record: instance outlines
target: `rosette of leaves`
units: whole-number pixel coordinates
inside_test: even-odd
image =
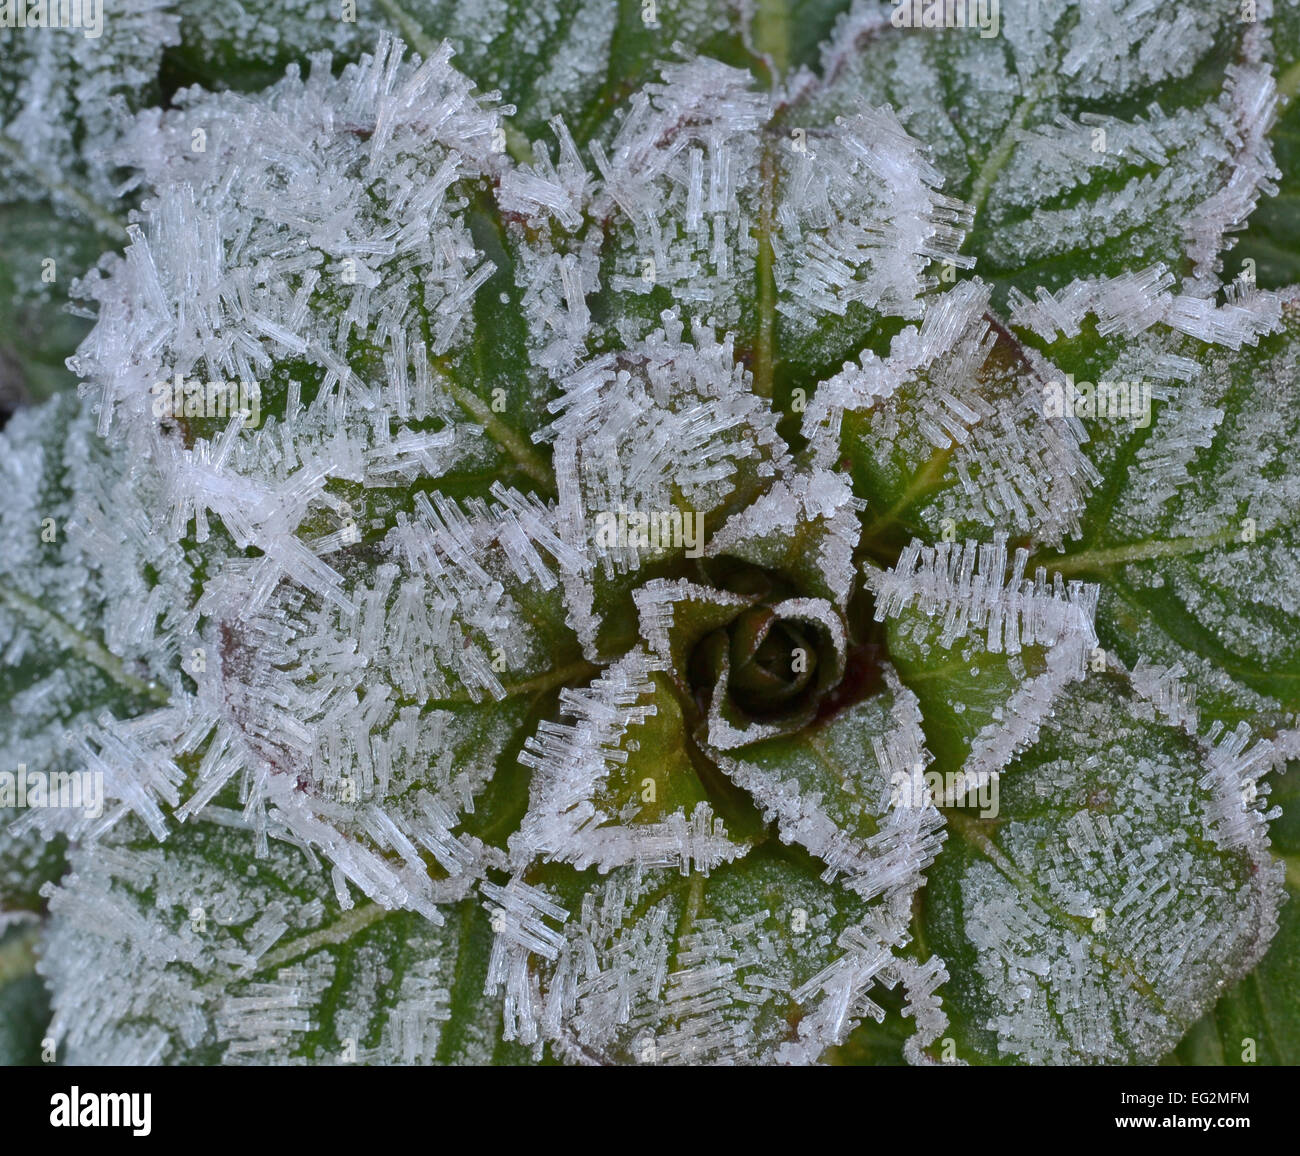
[[[200,83],[113,125],[112,147],[139,198],[124,244],[77,287],[97,322],[70,362],[80,390],[15,416],[5,434],[0,601],[4,770],[90,776],[103,806],[0,810],[1,993],[46,991],[50,1014],[12,1044],[95,1062],[491,1063],[1146,1062],[1207,1057],[1294,1058],[1287,946],[1288,803],[1273,805],[1277,776],[1295,755],[1297,422],[1289,403],[1300,347],[1297,295],[1224,278],[1232,235],[1283,177],[1272,154],[1281,19],[1045,4],[1002,8],[1003,37],[892,26],[889,6],[761,4],[752,15],[505,5],[478,37],[449,4],[324,28],[285,5],[282,37],[264,44],[222,5],[183,18],[169,67]],[[545,42],[515,55],[498,50],[536,26]]]

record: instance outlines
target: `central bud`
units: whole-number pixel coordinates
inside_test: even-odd
[[[845,630],[840,614],[826,599],[797,597],[785,582],[762,570],[746,567],[726,568],[713,586],[718,593],[708,616],[712,621],[695,637],[688,666],[689,685],[702,715],[706,717],[709,743],[720,748],[732,747],[802,727],[815,718],[821,701],[842,679],[845,667]]]
[[[730,691],[737,704],[748,713],[757,717],[786,710],[795,705],[814,682],[812,677],[818,666],[817,654],[807,635],[807,628],[798,622],[780,619],[771,607],[757,607],[746,611],[737,619],[730,633]]]

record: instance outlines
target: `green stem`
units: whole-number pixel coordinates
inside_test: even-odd
[[[0,586],[0,602],[6,603],[38,629],[45,631],[58,643],[101,670],[121,686],[133,693],[149,699],[160,705],[166,705],[171,701],[167,692],[156,683],[143,680],[127,671],[121,659],[95,640],[77,630],[27,596],[11,589]]]
[[[520,682],[503,684],[506,699],[534,693],[542,693],[558,686],[589,680],[601,670],[600,666],[586,660],[580,660],[546,671]],[[444,704],[453,705],[465,705],[473,701],[466,693],[425,700],[425,705],[436,707]]]
[[[270,970],[323,947],[346,942],[365,928],[391,913],[388,909],[374,903],[367,903],[344,913],[332,924],[265,954],[258,962],[258,972]]]
[[[129,239],[125,224],[114,215],[105,210],[91,198],[73,186],[55,179],[51,174],[54,168],[53,161],[45,165],[31,165],[18,144],[5,134],[0,133],[0,152],[8,156],[33,179],[41,183],[58,199],[72,205],[88,219],[96,230],[117,244],[124,244]]]
[[[1025,97],[1017,107],[996,145],[986,158],[976,176],[968,199],[972,209],[973,218],[977,220],[997,178],[1008,163],[1015,149],[1017,135],[1041,96],[1037,89],[1033,94]]]
[[[1134,543],[1106,549],[1087,550],[1074,554],[1059,555],[1043,554],[1034,557],[1026,569],[1032,570],[1037,564],[1066,575],[1100,570],[1110,566],[1159,558],[1174,557],[1203,552],[1236,540],[1237,531],[1226,531],[1216,535]]]
[[[556,492],[555,480],[548,464],[542,456],[536,453],[520,434],[498,418],[483,400],[448,377],[444,383],[448,391],[461,408],[483,426],[488,433],[515,461],[522,471],[547,492],[552,494]]]
[[[925,494],[938,486],[944,479],[947,466],[955,447],[933,450],[929,460],[914,476],[903,493],[888,510],[871,522],[863,532],[861,546],[864,552],[869,552],[869,548],[876,543],[883,532],[901,523],[901,515]]]
[[[774,251],[771,239],[775,212],[776,136],[770,133],[764,139],[760,164],[760,212],[758,225],[756,267],[758,329],[753,368],[753,390],[759,397],[769,398],[773,397],[774,383],[776,289],[774,265]]]

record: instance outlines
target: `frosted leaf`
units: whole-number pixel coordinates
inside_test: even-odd
[[[687,339],[681,318],[667,312],[663,327],[638,346],[592,360],[562,382],[562,394],[549,407],[558,415],[537,439],[553,440],[560,509],[566,540],[592,544],[606,573],[631,568],[638,556],[612,553],[596,535],[596,512],[657,512],[670,505],[673,491],[679,492],[687,510],[706,515],[785,466],[787,459],[771,413],[750,391],[748,376],[736,363],[732,338],[716,341],[708,328],[695,322]]]
[[[521,720],[522,700],[478,724],[473,745],[456,731],[475,712],[423,711],[422,704],[504,699],[508,680],[525,683],[549,662],[578,657],[563,633],[529,628],[523,609],[559,596],[556,571],[584,564],[560,540],[551,506],[498,481],[487,500],[405,491],[418,478],[441,476],[484,454],[460,419],[483,414],[454,382],[458,368],[436,363],[464,341],[476,292],[490,271],[463,218],[468,184],[498,164],[490,147],[500,114],[481,108],[444,47],[421,64],[404,63],[401,46],[386,41],[336,81],[320,58],[305,83],[293,74],[261,98],[191,94],[184,112],[139,118],[126,148],[162,196],[149,202],[124,259],[86,287],[101,302],[101,320],[76,361],[100,396],[99,424],[156,466],[162,508],[153,525],[205,555],[208,577],[189,627],[202,661],[189,670],[198,698],[176,736],[183,750],[202,755],[197,786],[179,812],[186,819],[234,787],[261,847],[269,824],[285,825],[374,901],[435,914],[440,891],[424,878],[428,853],[458,888],[482,868],[483,849],[450,833],[494,769],[496,755]],[[189,412],[189,378],[236,376],[253,384],[261,414]],[[184,412],[171,412],[150,378],[185,382]],[[212,147],[197,155],[182,147],[195,123],[204,126]],[[256,559],[228,555],[230,543],[258,549]],[[444,743],[458,753],[455,767],[434,755]],[[370,385],[376,362],[387,372]]]
[[[1295,512],[1300,495],[1293,465],[1300,432],[1291,402],[1297,369],[1296,307],[1292,290],[1279,294],[1242,291],[1221,308],[1239,315],[1238,332],[1257,335],[1239,350],[1210,345],[1189,336],[1176,320],[1162,320],[1132,336],[1119,329],[1101,341],[1084,332],[1073,339],[1058,332],[1049,353],[1059,364],[1073,366],[1079,380],[1143,380],[1154,398],[1148,429],[1093,419],[1088,450],[1113,495],[1103,517],[1092,520],[1082,542],[1057,562],[1049,552],[1039,558],[1047,566],[1102,579],[1097,628],[1103,644],[1131,666],[1141,658],[1166,667],[1181,666],[1192,701],[1206,718],[1272,729],[1300,706],[1286,673],[1296,663]]]
[[[996,1057],[1036,1063],[1149,1062],[1164,1054],[1216,997],[1225,980],[1250,970],[1275,932],[1282,868],[1268,859],[1261,801],[1240,790],[1256,772],[1240,754],[1241,742],[1211,746],[1144,713],[1120,675],[1097,675],[1067,691],[1037,742],[1002,775],[1001,815],[995,827],[969,820],[951,825],[954,852],[938,865],[929,884],[926,921],[931,946],[945,955],[974,951],[976,967],[945,985],[945,1001],[960,1058]],[[1265,765],[1275,756],[1257,747],[1254,762]],[[1225,825],[1241,831],[1241,837],[1224,839]],[[1108,741],[1095,743],[1099,724]]]
[[[1271,3],[1259,5],[1258,19],[1242,20],[1233,6],[1171,7],[1136,1],[1082,5],[1066,0],[1016,0],[1002,4],[989,34],[967,28],[912,30],[872,20],[873,4],[857,3],[822,53],[827,83],[812,101],[817,114],[849,113],[859,100],[900,108],[905,129],[931,147],[949,194],[971,202],[976,212],[970,247],[985,278],[1026,290],[1063,285],[1081,259],[1098,274],[1111,275],[1181,256],[1190,263],[1186,291],[1201,297],[1213,293],[1222,255],[1261,197],[1276,192],[1276,169],[1267,137],[1277,101],[1269,67]],[[1126,104],[1122,116],[1097,110]]]
[[[776,1062],[809,1063],[843,1041],[861,1017],[884,1018],[872,989],[905,986],[917,1017],[916,1058],[946,1022],[934,991],[945,974],[937,959],[920,967],[902,953],[913,895],[942,841],[941,820],[919,775],[926,759],[915,698],[894,679],[889,697],[873,697],[821,727],[763,740],[788,728],[758,721],[734,730],[736,686],[724,675],[713,687],[709,718],[694,737],[738,789],[734,797],[706,783],[677,698],[693,688],[660,672],[694,672],[700,648],[729,630],[733,653],[745,653],[755,595],[652,580],[636,596],[649,653],[637,648],[582,692],[563,691],[560,708],[573,722],[541,725],[520,759],[535,770],[530,807],[510,848],[516,875],[508,886],[482,885],[497,931],[487,991],[504,992],[508,1035],[536,1048],[549,1039],[559,1055],[578,1062],[723,1063],[763,1058],[773,1001],[807,1004],[808,1013],[789,1037],[772,1037]],[[692,896],[754,885],[774,869],[760,845],[767,838],[754,805],[788,842],[799,842],[818,858],[837,905],[874,902],[833,938],[819,935],[812,946],[835,950],[811,959],[800,949],[796,974],[781,960],[779,916],[681,925],[679,886],[650,880],[677,877]],[[842,630],[830,607],[805,598],[770,603],[777,622],[828,613],[827,630]],[[580,878],[544,864],[556,859],[610,873],[608,883],[573,891]],[[790,915],[795,938],[828,918],[799,905]],[[722,842],[715,853],[704,840],[713,821],[716,841],[725,832],[745,842]],[[755,960],[771,960],[758,980],[747,968]],[[705,800],[713,798],[726,813],[725,828]],[[757,934],[763,919],[778,934]]]
[[[1008,564],[1005,536],[998,534],[992,543],[924,547],[914,540],[890,572],[869,574],[868,583],[876,597],[876,618],[889,621],[889,653],[907,678],[933,671],[938,676],[916,680],[926,719],[934,729],[941,770],[953,775],[950,803],[973,791],[986,791],[1016,754],[1034,741],[1065,687],[1083,677],[1097,640],[1093,626],[1097,588],[1077,581],[1066,584],[1058,573],[1049,584],[1041,567],[1032,579],[1024,576],[1028,552],[1021,548]]]
[[[179,43],[179,17],[168,0],[122,0],[107,7],[86,5],[82,19],[89,27],[58,27],[57,16],[70,8],[54,5],[52,27],[12,27],[14,13],[25,11],[25,5],[10,6],[8,24],[0,30],[0,243],[6,255],[0,275],[0,349],[15,352],[20,366],[6,368],[20,379],[24,392],[36,400],[72,383],[61,364],[85,333],[85,321],[64,314],[70,283],[89,268],[104,248],[122,244],[128,211],[135,201],[124,189],[112,153],[131,112],[160,100],[159,72],[164,51]],[[11,409],[11,381],[0,387],[0,403]]]
[[[516,257],[515,275],[521,308],[526,319],[531,360],[554,375],[575,368],[593,334],[593,321],[587,298],[599,287],[600,237],[570,239],[569,235],[579,231],[590,202],[594,179],[590,164],[582,157],[565,121],[556,116],[549,125],[558,142],[558,158],[553,160],[544,142],[535,142],[533,163],[513,165],[502,174],[495,199],[505,220],[515,222],[516,234],[520,223],[551,221],[558,227],[553,233],[529,228],[529,242],[513,246]]]
[[[1287,150],[1278,149],[1277,159],[1281,172],[1277,197],[1261,199],[1225,264],[1224,278],[1242,276],[1274,288],[1300,282],[1300,267],[1294,260],[1294,214],[1289,212],[1290,200],[1296,189],[1296,175]],[[1293,0],[1275,0],[1265,11],[1269,25],[1272,69],[1280,84],[1278,116],[1271,133],[1275,143],[1290,135],[1300,116],[1295,101],[1286,97],[1290,87],[1280,83],[1295,64],[1300,53],[1300,9]]]
[[[678,580],[677,582],[653,581],[647,583],[637,592],[636,601],[640,617],[640,630],[648,648],[669,671],[681,673],[687,668],[692,649],[708,632],[728,624],[752,601],[746,596]],[[688,685],[683,677],[682,687]]]
[[[291,62],[323,50],[350,61],[372,48],[380,33],[399,34],[425,56],[444,38],[453,44],[464,69],[485,91],[497,89],[520,109],[515,119],[520,131],[535,135],[556,113],[583,113],[597,100],[611,68],[624,77],[646,70],[675,42],[694,46],[719,33],[736,33],[739,13],[719,10],[702,0],[681,0],[656,6],[653,23],[648,24],[639,5],[624,11],[596,0],[563,0],[539,5],[519,0],[485,0],[469,5],[450,0],[423,0],[393,8],[359,4],[352,20],[342,20],[332,9],[326,17],[314,0],[271,0],[254,11],[241,0],[217,0],[182,11],[186,64],[207,82],[232,71],[243,84],[265,75],[278,75]]]
[[[801,471],[774,484],[770,489],[724,523],[710,539],[707,552],[710,557],[728,556],[742,559],[767,570],[785,574],[799,586],[829,600],[843,610],[853,585],[856,569],[852,556],[860,535],[859,514],[863,506],[844,477],[827,470]]]
[[[561,692],[560,711],[574,720],[568,723],[541,722],[537,733],[526,740],[519,761],[533,769],[530,806],[518,833],[511,838],[511,862],[519,871],[535,860],[560,859],[581,870],[594,865],[602,872],[631,863],[648,868],[679,868],[682,874],[703,873],[744,854],[744,845],[729,837],[723,820],[715,817],[705,789],[693,767],[680,708],[658,663],[639,648],[605,670],[589,688]]]
[[[420,523],[397,523],[389,549],[409,567],[404,581],[395,563],[383,563],[369,580],[356,581],[321,559],[355,545],[361,534],[315,533],[321,514],[306,510],[313,494],[338,522],[353,513],[346,499],[325,491],[311,455],[291,474],[273,424],[246,447],[237,441],[238,416],[212,454],[201,437],[192,450],[169,440],[176,430],[152,429],[137,405],[123,436],[159,447],[161,459],[216,494],[235,531],[265,546],[262,562],[226,558],[186,536],[186,506],[166,511],[166,470],[141,467],[115,490],[113,471],[72,475],[73,502],[57,494],[48,510],[71,545],[67,564],[89,568],[95,579],[69,582],[69,590],[114,594],[61,622],[43,610],[44,589],[5,594],[20,613],[8,655],[14,664],[32,651],[29,618],[62,644],[100,655],[100,635],[111,645],[98,664],[122,686],[111,704],[124,715],[69,720],[57,761],[46,756],[61,733],[40,729],[49,715],[34,714],[30,755],[20,739],[16,759],[44,769],[65,762],[102,781],[104,811],[28,810],[13,830],[100,837],[133,810],[159,840],[169,839],[175,824],[237,800],[257,850],[278,834],[322,853],[348,906],[350,885],[387,908],[410,908],[439,923],[438,904],[461,897],[495,854],[458,829],[529,706],[525,696],[484,716],[464,699],[508,697],[500,676],[555,657],[554,645],[509,624],[520,614],[506,589],[556,588],[549,566],[573,561],[555,535],[549,507],[498,484],[493,505],[414,502]],[[337,435],[325,443],[344,476],[371,461],[381,477],[393,469],[393,440],[348,449]],[[36,511],[15,507],[12,527],[21,560],[41,523]],[[72,689],[57,677],[28,691],[30,706],[53,708]],[[209,581],[197,606],[191,606],[190,563],[203,553]],[[419,476],[433,446],[407,438],[408,476]],[[118,654],[160,663],[156,684],[124,667]],[[88,455],[86,414],[66,442],[66,452]],[[472,650],[455,625],[457,613],[485,633]],[[165,689],[176,705],[130,718]],[[424,710],[416,704],[460,695],[460,709]],[[39,453],[12,459],[18,472],[40,471]],[[305,517],[306,542],[289,535]],[[536,551],[555,549],[548,563]]]
[[[0,733],[0,759],[9,776],[30,775],[65,799],[76,805],[19,805],[16,779],[0,813],[0,876],[4,903],[33,904],[36,885],[59,861],[63,837],[84,838],[116,822],[124,810],[134,810],[163,835],[159,802],[175,801],[179,774],[167,749],[167,729],[127,722],[181,685],[177,663],[186,633],[183,610],[193,568],[177,546],[149,535],[150,509],[157,495],[144,481],[131,479],[124,455],[106,448],[94,434],[93,417],[66,395],[16,417],[1,436],[0,473],[11,496],[0,513],[0,688],[8,706]],[[124,553],[139,558],[138,566],[122,566]]]
[[[551,441],[559,497],[556,510],[557,533],[586,562],[564,579],[570,619],[591,658],[601,653],[600,631],[628,612],[627,582],[618,580],[657,563],[663,566],[702,556],[716,511],[732,504],[743,504],[788,468],[789,460],[770,408],[751,392],[748,374],[736,361],[732,337],[717,341],[708,326],[693,323],[688,337],[681,318],[665,312],[662,328],[628,350],[595,357],[563,379],[561,395],[550,404],[556,419],[534,438]]]
[[[1131,338],[1159,323],[1205,342],[1240,349],[1243,344],[1256,345],[1260,336],[1276,328],[1281,312],[1281,298],[1272,292],[1256,292],[1243,301],[1218,306],[1202,297],[1167,292],[1175,277],[1161,264],[1148,269],[1111,278],[1090,278],[1072,283],[1053,295],[1040,287],[1033,302],[1015,288],[1009,293],[1012,325],[1027,327],[1050,342],[1060,333],[1071,338],[1079,336],[1081,323],[1089,314],[1094,317],[1098,333],[1105,337],[1114,332]]]
[[[391,914],[372,904],[340,911],[330,883],[305,850],[273,840],[268,856],[255,857],[233,814],[222,822],[197,824],[183,847],[159,848],[137,838],[110,841],[73,853],[70,875],[47,892],[51,915],[50,948],[39,967],[53,994],[54,1017],[47,1034],[56,1041],[60,1058],[73,1063],[388,1063],[483,1062],[491,1058],[500,1028],[500,1005],[473,993],[482,1007],[480,1037],[472,1017],[461,1022],[456,1039],[444,1038],[444,1025],[451,1017],[459,956],[480,933],[476,922],[456,920],[454,927],[435,928],[420,916]],[[93,968],[97,983],[85,983],[86,969]]]
[[[179,42],[179,17],[165,0],[129,0],[106,13],[100,10],[100,27],[50,27],[33,36],[28,29],[9,26],[0,29],[8,83],[0,87],[4,147],[0,149],[0,173],[19,190],[50,196],[61,211],[82,215],[88,201],[114,202],[117,198],[109,151],[128,109],[138,108],[154,91],[163,50]]]
[[[908,934],[885,912],[873,914],[847,892],[827,888],[803,869],[766,854],[701,876],[662,883],[657,875],[625,867],[591,887],[567,869],[551,868],[539,873],[547,888],[512,883],[538,927],[531,944],[516,932],[510,915],[499,915],[493,974],[505,988],[507,1008],[517,1011],[513,1030],[524,1044],[551,1040],[554,1051],[575,1063],[611,1062],[650,1065],[814,1062],[864,1017],[883,1019],[884,1011],[872,997],[902,982],[917,993],[916,967],[900,953]],[[787,1014],[792,1005],[800,1011],[796,1028]]]
[[[145,412],[151,381],[199,372],[211,381],[233,376],[278,387],[264,404],[288,426],[300,417],[310,423],[355,391],[360,409],[373,408],[364,374],[349,364],[348,334],[374,342],[375,356],[392,358],[394,407],[402,418],[439,413],[437,359],[463,337],[473,294],[492,269],[475,246],[462,216],[467,183],[496,164],[490,145],[501,114],[481,107],[470,95],[472,85],[449,64],[449,46],[418,66],[402,62],[403,48],[383,39],[375,52],[334,81],[325,58],[317,58],[306,83],[293,73],[258,99],[188,91],[180,112],[141,114],[119,151],[162,196],[148,202],[125,259],[86,289],[100,302],[100,327],[79,353],[77,367],[84,375],[102,375],[101,429],[109,429],[116,408]],[[294,357],[315,366],[313,400],[285,392]],[[133,350],[142,364],[125,374],[113,359]],[[201,153],[188,146],[198,127],[211,141]],[[172,299],[182,284],[194,297],[183,309]],[[256,155],[246,151],[249,138],[260,142]],[[325,316],[337,307],[342,317],[333,324]],[[286,256],[289,239],[300,252]]]
[[[645,84],[620,112],[613,138],[578,147],[574,125],[554,118],[555,149],[534,145],[534,160],[505,174],[497,198],[507,218],[535,354],[543,366],[572,362],[590,326],[594,342],[631,345],[649,333],[667,306],[708,319],[750,348],[762,347],[777,329],[791,351],[825,357],[827,349],[841,349],[864,320],[879,315],[920,316],[922,295],[938,283],[928,269],[934,260],[969,268],[971,258],[958,254],[968,220],[963,204],[938,191],[943,180],[891,110],[861,105],[850,116],[807,121],[802,96],[774,99],[758,90],[750,73],[707,58],[661,65],[661,79]],[[743,287],[771,279],[771,296],[755,304]],[[617,319],[594,324],[580,295],[596,295],[599,315]]]
[[[2,435],[4,451],[0,471],[11,497],[0,512],[0,567],[6,623],[4,641],[5,666],[16,666],[74,646],[111,679],[117,672],[127,677],[124,688],[146,698],[153,682],[172,688],[180,684],[175,666],[183,635],[182,594],[191,580],[191,563],[177,546],[150,534],[150,514],[159,495],[146,478],[131,478],[125,456],[105,446],[94,434],[94,421],[72,398],[61,398],[15,417]],[[140,560],[137,568],[119,565],[124,550]],[[149,583],[140,571],[147,565],[157,576]],[[53,586],[60,591],[56,601],[46,597]],[[62,677],[84,673],[67,670]],[[48,692],[58,697],[54,684]]]
[[[903,1043],[902,1056],[911,1064],[928,1064],[933,1062],[926,1049],[947,1029],[949,1021],[937,992],[949,977],[942,960],[932,955],[922,963],[905,954],[894,953],[887,961],[882,950],[884,937],[869,931],[846,939],[847,951],[796,993],[796,998],[817,992],[823,996],[813,1011],[800,1022],[798,1042],[785,1045],[776,1053],[781,1063],[798,1064],[814,1063],[827,1044],[837,1046],[844,1042],[853,1006],[863,1000],[863,990],[874,983],[877,993],[882,988],[899,988],[905,1000],[901,1016],[912,1021],[912,1028]],[[881,1004],[870,1002],[863,1021],[883,1022],[886,1014]]]
[[[799,331],[817,326],[828,313],[843,317],[851,306],[911,318],[923,313],[920,293],[938,286],[937,278],[926,273],[931,262],[947,261],[964,269],[973,266],[973,258],[958,253],[970,223],[969,210],[960,202],[937,191],[943,180],[917,141],[909,136],[891,109],[864,108],[849,117],[836,117],[833,127],[795,140],[795,146],[782,149],[773,243],[779,312]]]
[[[1241,1056],[1241,1040],[1249,1037],[1245,1028],[1262,1023],[1261,1009],[1268,1008],[1268,1021],[1277,1027],[1258,1041],[1257,1062],[1264,1064],[1286,1064],[1295,1060],[1297,1043],[1293,1020],[1297,997],[1290,977],[1295,948],[1300,939],[1300,917],[1297,913],[1297,888],[1292,880],[1286,880],[1287,899],[1279,914],[1279,928],[1266,953],[1252,972],[1224,991],[1212,1010],[1191,1028],[1174,1053],[1181,1064],[1209,1064],[1221,1055],[1227,1063]],[[1270,822],[1270,833],[1275,854],[1289,858],[1297,852],[1295,821],[1300,780],[1294,773],[1294,763],[1286,774],[1273,778],[1270,801],[1281,814]],[[1296,731],[1289,732],[1290,754],[1295,754]]]
[[[758,245],[751,233],[756,219],[760,168],[760,129],[767,116],[767,98],[755,90],[749,74],[707,59],[663,67],[663,79],[636,95],[609,148],[593,145],[593,160],[602,180],[591,211],[596,217],[617,214],[609,286],[618,297],[646,294],[660,285],[689,310],[709,309],[719,323],[731,329],[740,322],[741,300],[736,287],[753,277]]]
[[[1078,429],[1060,415],[1044,414],[1043,385],[1054,376],[1051,365],[1020,344],[988,315],[989,289],[978,282],[967,282],[931,301],[922,325],[905,329],[892,340],[888,358],[867,350],[818,387],[803,417],[803,430],[818,465],[829,466],[844,455],[878,513],[865,519],[867,536],[896,532],[896,522],[923,529],[928,536],[975,534],[988,524],[1033,534],[1052,544],[1077,534],[1085,501],[1098,475],[1080,451]]]
[[[907,900],[923,883],[924,873],[942,845],[942,819],[931,798],[922,773],[930,757],[925,749],[917,699],[888,672],[888,690],[795,735],[765,740],[720,757],[720,766],[735,783],[750,793],[769,819],[775,818],[782,841],[799,843],[825,864],[822,880],[840,883],[867,901],[881,895],[892,901]]]

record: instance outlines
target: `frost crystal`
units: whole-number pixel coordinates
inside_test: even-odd
[[[819,56],[750,11],[685,2],[641,24],[601,4],[445,6],[321,23],[303,0],[285,0],[277,37],[233,2],[183,12],[142,0],[111,14],[102,57],[66,29],[16,42],[14,85],[0,85],[0,174],[120,245],[75,284],[93,328],[67,363],[81,389],[13,419],[0,439],[0,695],[0,930],[31,911],[60,1055],[105,1063],[815,1063],[890,1039],[909,1062],[1156,1062],[1263,953],[1278,927],[1286,874],[1269,851],[1278,773],[1300,755],[1292,676],[1300,630],[1295,534],[1300,295],[1223,277],[1225,255],[1260,199],[1278,192],[1274,20],[1148,2],[1047,0],[1007,13],[1001,35],[894,29],[884,4],[846,4]],[[260,93],[189,88],[152,100],[167,60],[245,59],[286,74]],[[1052,386],[1091,377],[1146,387],[1140,414],[1045,404]],[[81,777],[96,806],[43,806],[14,795],[17,772]]]
[[[707,875],[712,867],[736,857],[742,849],[727,839],[722,821],[714,819],[708,803],[700,801],[689,815],[680,807],[666,818],[652,823],[630,821],[639,808],[631,806],[632,815],[611,814],[599,797],[612,772],[629,761],[629,751],[640,749],[636,736],[659,709],[653,673],[661,667],[638,649],[611,666],[586,690],[561,692],[560,711],[575,718],[572,724],[541,723],[536,735],[527,739],[519,760],[536,771],[531,807],[511,845],[511,861],[520,869],[537,858],[562,858],[581,870],[594,864],[603,871],[633,863],[651,867],[679,867],[684,875],[694,870]]]
[[[925,547],[914,540],[888,573],[872,573],[867,579],[877,599],[876,619],[896,618],[911,610],[917,613],[912,635],[923,654],[934,647],[947,652],[968,638],[986,655],[1007,655],[1009,668],[1018,664],[1022,677],[997,718],[977,733],[959,776],[967,789],[981,787],[999,772],[1014,755],[1034,739],[1063,687],[1085,675],[1085,662],[1098,641],[1093,627],[1098,589],[1078,581],[1066,584],[1058,573],[1049,586],[1043,567],[1031,580],[1023,575],[1029,551],[1018,549],[1008,572],[1005,535],[997,534],[993,543]],[[1046,651],[1042,672],[1026,679],[1020,657],[1028,647]]]

